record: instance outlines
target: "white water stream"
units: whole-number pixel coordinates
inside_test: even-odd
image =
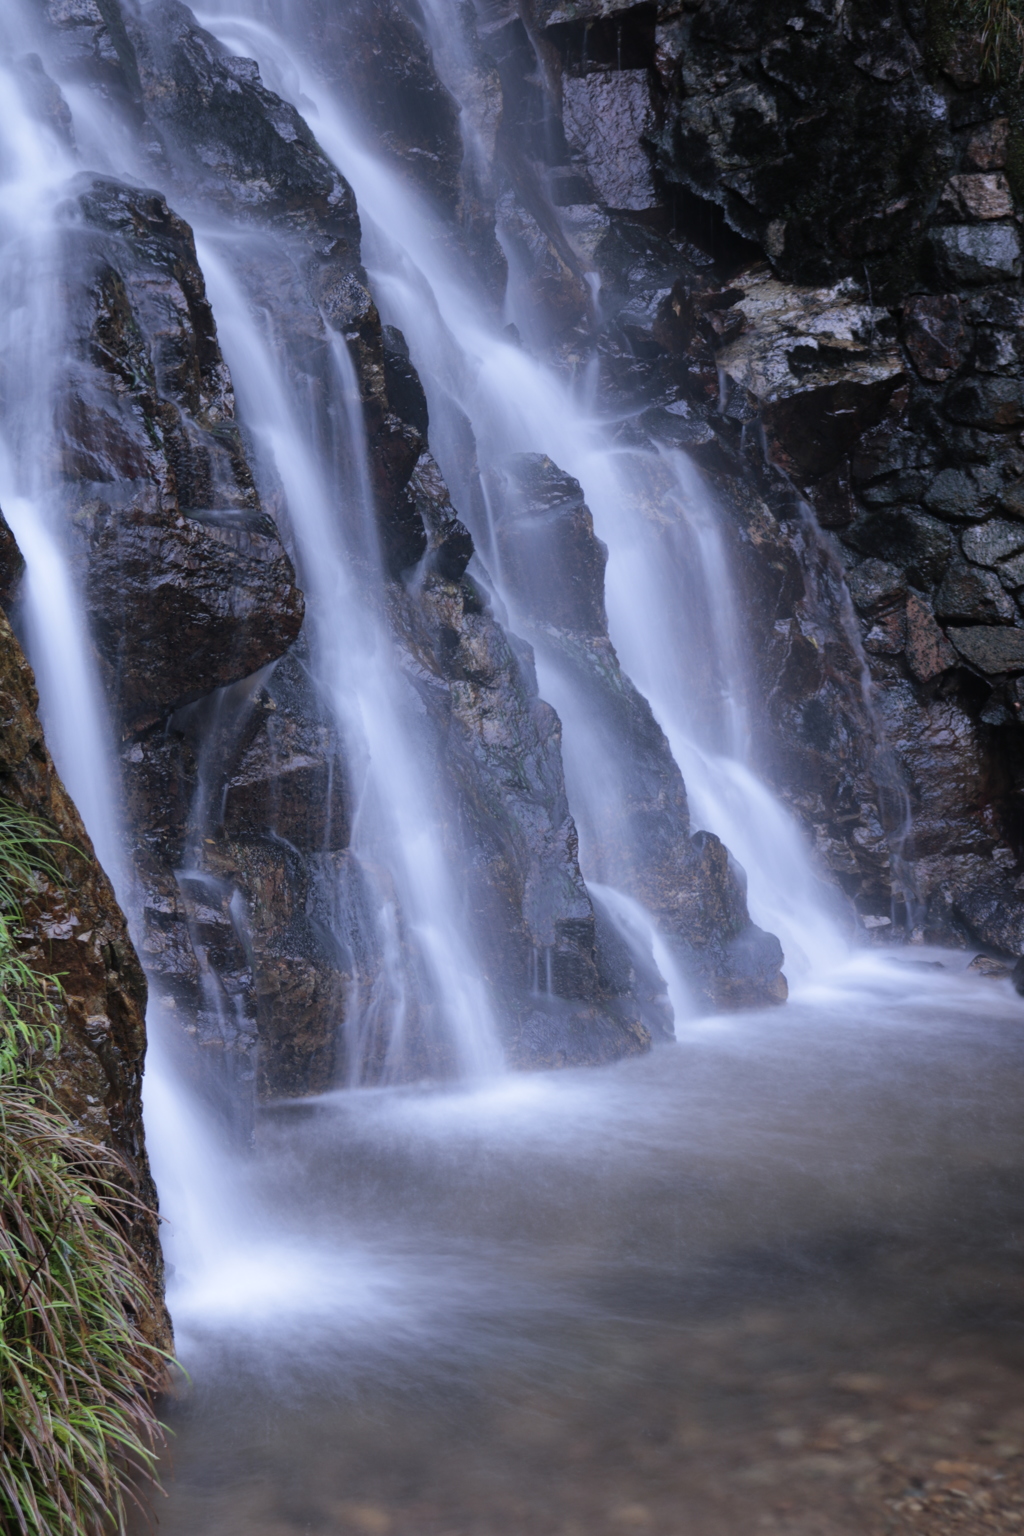
[[[902,1233],[942,1205],[954,1180],[1019,1165],[1008,1088],[989,1116],[983,1090],[1020,1074],[1012,990],[962,974],[966,957],[944,957],[944,970],[915,970],[847,947],[812,869],[802,834],[758,777],[746,712],[746,645],[713,500],[685,456],[616,449],[583,393],[506,337],[430,208],[390,170],[328,92],[304,51],[310,40],[271,26],[265,6],[224,3],[200,18],[234,51],[258,59],[267,85],[294,101],[358,195],[370,282],[384,318],[402,329],[429,396],[432,446],[464,516],[474,504],[456,453],[459,412],[471,421],[484,472],[516,453],[544,453],[580,481],[609,556],[606,593],[611,636],[625,670],[650,702],[686,780],[694,826],[717,831],[747,872],[752,917],[782,939],[795,1000],[786,1011],[723,1021],[686,1020],[686,991],[654,922],[626,892],[594,886],[623,929],[646,932],[677,1012],[677,1047],[641,1063],[541,1078],[503,1078],[487,987],[459,911],[459,872],[447,863],[437,804],[417,770],[417,740],[380,610],[365,580],[376,559],[350,359],[339,349],[333,383],[346,438],[337,460],[326,458],[269,316],[255,316],[236,272],[239,238],[196,219],[201,263],[244,420],[268,475],[283,489],[309,611],[312,667],[362,779],[352,839],[364,865],[386,870],[376,892],[383,953],[400,907],[423,964],[418,976],[453,1043],[465,1087],[440,1091],[378,1090],[337,1095],[280,1126],[252,1166],[231,1158],[174,1077],[155,1017],[145,1108],[175,1270],[170,1291],[182,1353],[199,1386],[197,1415],[182,1428],[181,1487],[166,1529],[204,1533],[403,1529],[371,1514],[307,1515],[285,1468],[266,1507],[247,1504],[245,1457],[222,1472],[226,1503],[202,1458],[220,1400],[249,1422],[225,1381],[267,1399],[300,1482],[308,1449],[313,1484],[334,1452],[314,1444],[327,1377],[336,1402],[364,1380],[397,1383],[419,1412],[485,1370],[550,1371],[573,1326],[619,1327],[637,1284],[699,1285],[696,1276],[725,1273],[739,1251],[787,1251],[837,1227]],[[26,558],[25,628],[52,752],[130,914],[132,877],[121,866],[113,735],[91,665],[82,601],[73,584],[55,474],[51,399],[64,362],[55,211],[68,178],[84,166],[140,179],[129,141],[83,87],[68,88],[81,146],[77,158],[28,115],[14,74],[0,61],[0,502]],[[621,779],[595,772],[588,704],[553,657],[538,654],[540,690],[562,717],[567,783],[587,875],[588,831],[614,812]],[[352,1060],[383,1017],[394,1054],[401,1053],[410,979],[393,941],[380,992],[353,1007]],[[693,694],[693,624],[718,659],[715,708]],[[516,612],[485,516],[471,530],[514,628]],[[32,29],[8,0],[0,53],[17,55],[34,45]],[[614,1371],[588,1343],[582,1395]],[[321,1397],[306,1418],[301,1384],[316,1381]],[[660,488],[656,519],[644,507],[651,482]],[[524,1413],[544,1413],[541,1384]]]

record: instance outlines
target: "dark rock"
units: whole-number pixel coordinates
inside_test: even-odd
[[[938,583],[952,555],[953,539],[950,531],[942,522],[923,513],[897,508],[890,510],[880,510],[864,515],[846,531],[845,537],[860,552],[903,566],[913,584],[929,590]]]
[[[964,553],[974,564],[992,567],[1008,557],[1024,550],[1024,526],[999,519],[995,519],[967,530],[962,534],[960,542]]]
[[[120,9],[120,24],[111,34],[126,74],[136,80],[147,116],[172,150],[171,161],[192,191],[232,216],[248,220],[273,220],[311,239],[322,253],[358,261],[358,222],[352,190],[324,156],[299,112],[263,86],[255,62],[232,55],[198,25],[191,11],[178,0],[156,0],[142,11],[127,3]]]
[[[655,129],[655,114],[648,71],[620,69],[612,73],[591,73],[576,77],[567,76],[563,82],[563,123],[569,147],[578,155],[601,199],[611,208],[637,210],[653,207],[657,202],[650,159],[643,142]]]
[[[246,731],[241,752],[226,768],[220,827],[221,834],[229,843],[252,837],[276,839],[305,854],[341,850],[348,846],[350,819],[349,790],[341,743],[325,709],[318,703],[303,659],[293,652],[281,661],[263,683],[257,703],[258,723]]]
[[[409,481],[408,495],[427,533],[427,554],[430,567],[446,582],[457,582],[462,578],[474,552],[473,540],[469,530],[454,512],[447,487],[432,456],[424,452],[419,459]]]
[[[166,515],[142,509],[92,509],[87,505],[78,513],[78,526],[88,548],[87,601],[97,644],[114,677],[121,715],[128,730],[140,730],[214,689],[253,672],[293,642],[301,627],[304,603],[295,585],[293,569],[276,534],[246,528],[244,516],[229,512],[206,524],[193,517],[177,518],[169,527]]]
[[[959,379],[947,392],[945,402],[946,414],[954,421],[991,431],[1007,431],[1024,423],[1024,386],[1018,378],[980,377]]]
[[[1024,996],[1024,955],[1014,964],[1011,974],[1011,980],[1015,990],[1019,995]]]
[[[1007,956],[1019,956],[1024,948],[1024,918],[1017,893],[1009,882],[988,881],[978,887],[958,894],[955,900],[955,910],[975,940]],[[1017,971],[1015,967],[1013,974],[1015,988]]]
[[[955,374],[966,359],[969,346],[968,338],[963,322],[960,302],[955,295],[916,296],[904,307],[902,339],[919,374],[929,381],[945,381]]]
[[[898,382],[896,377],[866,384],[844,381],[789,396],[768,405],[761,411],[771,458],[801,483],[816,480],[832,471],[850,451],[864,432],[880,421]]]
[[[996,225],[985,227],[970,225],[955,225],[934,229],[929,236],[929,245],[940,279],[955,284],[984,284],[1019,278],[1021,271],[1021,251],[1019,235],[1011,225]]]
[[[966,469],[945,469],[932,480],[924,497],[924,504],[931,510],[953,519],[980,520],[987,516],[992,507],[1002,480],[995,468],[970,466]]]
[[[896,566],[877,559],[867,559],[847,575],[847,583],[855,606],[863,612],[868,612],[886,599],[902,596],[906,591],[907,584],[904,572]]]
[[[0,510],[0,605],[6,609],[14,597],[25,568],[25,562],[11,529]]]
[[[299,633],[304,609],[292,567],[271,519],[262,514],[234,420],[231,382],[221,356],[190,229],[157,194],[92,177],[79,192],[79,207],[92,233],[75,232],[71,315],[76,358],[60,409],[64,475],[76,504],[72,524],[92,628],[122,720],[130,730],[142,729],[189,701],[254,671],[283,652]]]
[[[961,628],[951,627],[947,632],[958,652],[970,663],[986,674],[993,675],[1024,670],[1024,629],[985,627],[973,627]]]
[[[409,424],[427,440],[429,421],[426,397],[418,375],[410,362],[408,347],[401,332],[393,326],[384,326],[382,330],[384,382],[387,397],[396,415]]]
[[[1015,482],[1003,490],[999,503],[1001,509],[1024,521],[1024,478]]]
[[[939,619],[976,623],[1012,623],[1016,614],[1016,606],[1007,596],[997,576],[993,572],[953,563],[947,570],[934,598],[934,610]]]
[[[503,498],[503,515],[498,528],[498,542],[504,573],[529,621],[596,636],[607,634],[604,600],[604,576],[608,550],[594,535],[593,522],[580,485],[544,456],[520,455],[509,462],[507,471],[514,493]]]

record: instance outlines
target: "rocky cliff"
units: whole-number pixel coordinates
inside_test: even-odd
[[[605,1060],[644,1049],[664,1026],[664,998],[586,890],[565,790],[557,716],[539,697],[529,644],[504,628],[480,579],[467,572],[474,544],[430,455],[426,402],[400,333],[383,329],[360,260],[360,224],[352,192],[295,109],[266,87],[254,63],[226,51],[177,0],[37,0],[44,68],[32,64],[34,104],[73,141],[74,124],[55,81],[98,93],[133,143],[143,185],[83,174],[68,185],[64,267],[70,362],[58,409],[60,469],[73,551],[101,674],[121,733],[122,792],[146,967],[160,1007],[180,1023],[186,1069],[224,1107],[394,1072],[386,1023],[368,1007],[389,965],[416,968],[398,913],[396,963],[367,904],[369,884],[382,878],[353,848],[363,771],[310,667],[309,575],[298,551],[288,499],[265,450],[238,417],[189,220],[202,219],[208,244],[246,306],[274,314],[290,386],[323,405],[316,430],[329,442],[339,342],[355,370],[375,527],[372,546],[352,557],[367,586],[384,579],[375,602],[425,725],[424,777],[445,807],[445,848],[464,876],[466,921],[492,993],[507,1060],[524,1066]],[[345,15],[311,7],[326,72],[347,82],[360,112],[383,133],[384,152],[458,220],[460,236],[498,287],[503,269],[486,169],[473,179],[458,134],[458,107],[440,75],[422,16],[377,4]],[[659,849],[657,873],[629,877],[676,931],[699,994],[716,1007],[782,997],[779,944],[751,926],[740,881],[717,839],[692,835],[682,782],[646,704],[619,674],[605,634],[606,674],[652,782],[645,837]],[[435,1075],[452,1069],[425,1005],[407,1015],[402,1072]],[[494,103],[497,74],[478,49],[482,94]],[[618,861],[626,869],[631,833],[620,829]]]
[[[626,444],[685,447],[716,492],[741,578],[747,645],[756,665],[760,762],[815,841],[822,873],[845,892],[870,933],[983,945],[1010,956],[1024,948],[1019,800],[1020,714],[1024,676],[1022,442],[1020,171],[1024,103],[1012,61],[1000,79],[962,7],[895,0],[808,0],[800,5],[686,0],[632,6],[612,0],[536,0],[470,17],[461,58],[477,57],[477,97],[497,98],[487,173],[494,223],[519,282],[530,342],[573,371],[597,359],[602,397]],[[450,45],[436,56],[452,89],[465,91]]]

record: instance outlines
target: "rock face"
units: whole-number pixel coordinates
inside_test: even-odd
[[[141,1204],[132,1232],[133,1247],[143,1263],[151,1291],[151,1311],[143,1323],[150,1337],[166,1347],[171,1333],[162,1300],[162,1262],[159,1244],[156,1193],[149,1170],[142,1124],[141,1083],[146,1044],[146,981],[109,882],[98,863],[78,814],[55,771],[36,712],[38,701],[32,672],[5,617],[0,619],[0,794],[45,822],[60,840],[47,850],[62,879],[39,879],[37,890],[27,907],[19,941],[32,967],[61,977],[63,996],[60,1012],[61,1048],[55,1069],[58,1098],[83,1134],[116,1150],[124,1159],[127,1183]]]
[[[246,1134],[252,1101],[321,1090],[346,1079],[370,1080],[396,1070],[383,1014],[369,1006],[388,963],[370,888],[380,877],[351,846],[362,772],[315,682],[300,593],[283,541],[296,553],[275,474],[235,425],[233,397],[187,223],[157,194],[83,178],[70,216],[88,233],[74,255],[75,383],[61,417],[72,524],[98,652],[124,729],[122,769],[147,968],[161,1007],[183,1022],[193,1080]],[[424,772],[450,810],[449,851],[467,875],[467,905],[509,1062],[526,1067],[605,1060],[646,1049],[665,1016],[657,985],[592,900],[581,877],[563,779],[558,718],[538,697],[529,648],[505,634],[467,567],[474,550],[427,449],[426,403],[400,334],[384,332],[359,263],[359,225],[352,194],[295,112],[269,90],[252,64],[228,55],[175,0],[137,8],[104,0],[99,10],[48,7],[55,57],[67,73],[112,97],[151,157],[154,179],[183,210],[211,206],[239,232],[240,261],[227,256],[244,302],[274,307],[293,380],[328,400],[341,341],[354,367],[366,433],[369,483],[384,578],[381,603],[400,664],[420,696],[428,733]],[[347,37],[362,49],[346,59],[370,117],[394,88],[408,105],[409,139],[392,138],[395,162],[449,207],[468,196],[454,152],[454,111],[405,15],[377,6],[372,16],[319,17],[339,60]],[[721,926],[720,1001],[752,1001],[759,981],[729,996],[727,947],[745,932],[746,911],[718,846],[691,850],[686,826],[688,878],[705,877],[722,913],[706,913],[708,943]],[[402,1071],[411,1075],[449,1070],[426,1006],[411,1007]],[[425,171],[413,128],[437,139],[436,169]],[[376,547],[352,555],[366,582],[375,582]],[[367,43],[371,24],[395,42],[389,59]],[[767,957],[767,995],[778,995],[778,954]],[[399,966],[413,964],[398,914]],[[738,968],[758,972],[745,950]]]
[[[781,945],[750,922],[742,884],[719,840],[705,831],[692,836],[684,783],[665,736],[647,702],[623,673],[608,636],[604,605],[605,548],[597,539],[579,484],[542,455],[520,455],[509,462],[494,495],[497,547],[506,581],[517,602],[516,623],[556,666],[569,670],[597,728],[596,743],[604,771],[621,779],[619,795],[628,813],[596,815],[588,866],[595,878],[636,898],[654,917],[676,951],[682,969],[700,1005],[723,1009],[785,999]]]
[[[505,114],[533,132],[527,159],[497,136],[492,167],[499,221],[514,211],[521,253],[516,272],[543,311],[551,354],[575,370],[596,357],[604,408],[630,417],[623,441],[686,448],[715,486],[745,600],[760,709],[759,760],[812,833],[826,874],[846,891],[872,930],[1007,949],[1007,925],[993,926],[993,910],[1020,911],[1019,741],[1024,550],[1015,534],[1023,511],[1019,167],[1024,113],[1019,86],[983,77],[980,49],[950,8],[870,0],[792,5],[691,0],[642,8],[610,0],[544,0],[525,16],[477,27],[471,42],[499,67]],[[596,313],[582,290],[601,279]]]
[[[262,515],[233,414],[233,400],[190,230],[157,193],[142,193],[114,182],[85,178],[75,201],[70,316],[74,365],[60,404],[61,466],[92,628],[120,719],[129,732],[146,728],[186,703],[251,672],[283,652],[300,631],[304,604],[272,520]]]

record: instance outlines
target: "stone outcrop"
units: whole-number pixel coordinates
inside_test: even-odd
[[[685,447],[715,485],[746,600],[761,709],[760,761],[811,831],[829,876],[845,889],[872,930],[1007,947],[985,912],[1021,907],[1017,757],[1021,660],[1018,550],[1021,407],[1019,173],[1024,111],[1019,85],[985,76],[980,50],[953,7],[873,0],[785,5],[662,0],[654,9],[610,0],[548,0],[475,31],[472,44],[501,66],[505,114],[535,125],[527,170],[498,134],[492,176],[528,236],[518,270],[544,308],[550,353],[575,370],[596,353],[605,408],[628,416],[622,440]],[[549,298],[558,262],[571,303]],[[597,276],[602,287],[596,311],[582,291]]]
[[[61,977],[62,995],[58,1013],[62,1044],[54,1067],[57,1097],[83,1134],[114,1149],[124,1160],[126,1186],[140,1204],[132,1229],[132,1245],[142,1261],[152,1300],[150,1314],[141,1321],[150,1337],[164,1346],[171,1332],[162,1301],[162,1263],[158,1234],[157,1201],[147,1159],[142,1121],[141,1084],[146,1045],[146,981],[110,883],[99,864],[75,807],[55,771],[36,712],[38,700],[32,672],[5,617],[0,614],[0,794],[44,823],[56,840],[47,846],[47,858],[58,874],[37,877],[35,889],[26,905],[17,940],[33,969]]]

